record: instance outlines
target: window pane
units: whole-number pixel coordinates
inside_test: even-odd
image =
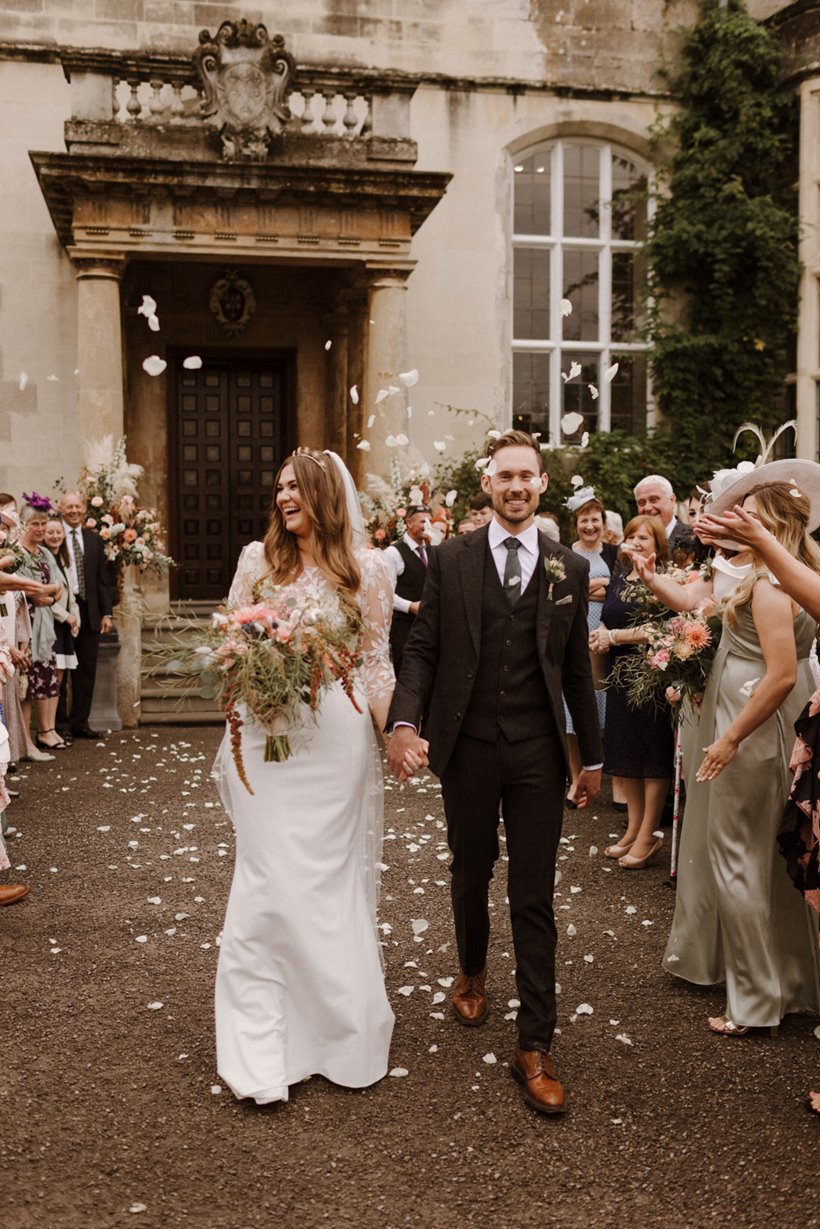
[[[645,268],[643,254],[639,252],[612,252],[612,337],[613,341],[630,342],[641,340],[640,333],[644,323],[644,284]]]
[[[613,239],[644,241],[646,237],[647,199],[647,178],[631,161],[613,153],[612,164],[612,208],[611,231]]]
[[[515,339],[549,339],[550,267],[550,251],[516,248],[514,254],[514,314],[513,329]]]
[[[546,235],[550,233],[550,149],[514,162],[514,231],[518,234]]]
[[[562,403],[561,414],[562,422],[567,414],[577,413],[583,416],[583,421],[577,425],[574,431],[567,432],[562,425],[561,436],[562,443],[580,443],[583,432],[596,431],[598,418],[597,399],[589,389],[591,384],[597,392],[598,382],[598,355],[574,354],[563,352],[561,366],[563,375],[569,375],[572,369],[571,363],[581,364],[581,373],[566,381],[562,380]]]
[[[597,238],[599,234],[600,205],[599,200],[599,147],[580,145],[565,145],[564,150],[564,235],[572,237]]]
[[[513,359],[513,426],[520,429],[541,432],[545,441],[548,437],[549,429],[549,368],[550,356],[546,354],[527,354],[515,353]]]
[[[619,368],[610,385],[611,408],[610,413],[611,429],[620,429],[632,434],[642,434],[646,431],[647,411],[647,363],[644,355],[628,354],[630,355],[613,355],[613,362],[618,362]]]
[[[563,335],[566,340],[583,341],[599,341],[598,295],[599,273],[599,255],[597,251],[582,251],[565,249],[563,255],[563,296],[571,302],[573,311],[563,322]]]

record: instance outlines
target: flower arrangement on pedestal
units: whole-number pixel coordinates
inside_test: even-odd
[[[451,527],[452,518],[443,502],[432,489],[432,480],[429,466],[425,463],[402,472],[397,460],[392,458],[389,482],[373,474],[368,474],[367,491],[359,491],[367,535],[376,547],[382,548],[400,540],[406,531],[405,519],[408,507],[417,506],[431,507],[431,499],[442,506],[433,512],[431,543],[436,544],[444,538]]]
[[[127,462],[124,436],[116,444],[110,435],[92,444],[88,450],[88,462],[80,474],[79,488],[87,502],[86,527],[97,531],[104,544],[104,553],[109,562],[119,569],[133,564],[142,572],[152,570],[162,575],[175,562],[166,552],[165,537],[156,508],[139,506],[137,484],[143,473],[143,467]]]

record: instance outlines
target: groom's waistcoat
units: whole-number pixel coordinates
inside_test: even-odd
[[[501,735],[512,742],[555,734],[556,728],[549,696],[538,658],[536,627],[538,594],[537,575],[533,575],[524,593],[514,608],[510,608],[498,575],[491,551],[487,545],[485,563],[480,652],[474,687],[461,729],[462,734],[491,743]]]

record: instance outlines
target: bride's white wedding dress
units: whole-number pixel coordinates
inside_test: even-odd
[[[394,681],[388,645],[393,589],[381,554],[363,550],[356,555],[363,575],[359,598],[364,621],[363,664],[356,681],[357,712],[338,683],[322,693],[319,710],[289,734],[293,755],[283,763],[264,763],[265,732],[249,719],[242,729],[242,753],[253,796],[239,780],[226,736],[215,763],[223,802],[236,828],[236,864],[221,942],[216,981],[217,1071],[236,1095],[262,1104],[288,1098],[288,1086],[317,1073],[345,1087],[366,1087],[385,1076],[394,1018],[385,991],[375,918],[383,820],[381,765],[367,704],[391,693]],[[253,584],[267,571],[261,542],[254,542],[242,551],[228,604],[251,604]],[[302,601],[335,593],[321,571],[309,567],[290,587],[263,584],[261,599],[285,596]]]

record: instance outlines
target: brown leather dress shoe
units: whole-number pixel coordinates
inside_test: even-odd
[[[513,1075],[524,1087],[524,1100],[536,1111],[546,1114],[563,1114],[567,1105],[563,1086],[556,1076],[552,1059],[548,1053],[538,1050],[525,1050],[517,1047],[510,1064],[510,1070]]]
[[[481,1025],[488,1015],[488,1001],[485,990],[486,969],[477,974],[469,975],[459,969],[452,995],[452,1004],[457,1020],[465,1026],[474,1027]]]
[[[5,905],[10,905],[23,898],[28,894],[29,890],[28,886],[23,884],[11,884],[7,885],[0,885],[0,906]]]

